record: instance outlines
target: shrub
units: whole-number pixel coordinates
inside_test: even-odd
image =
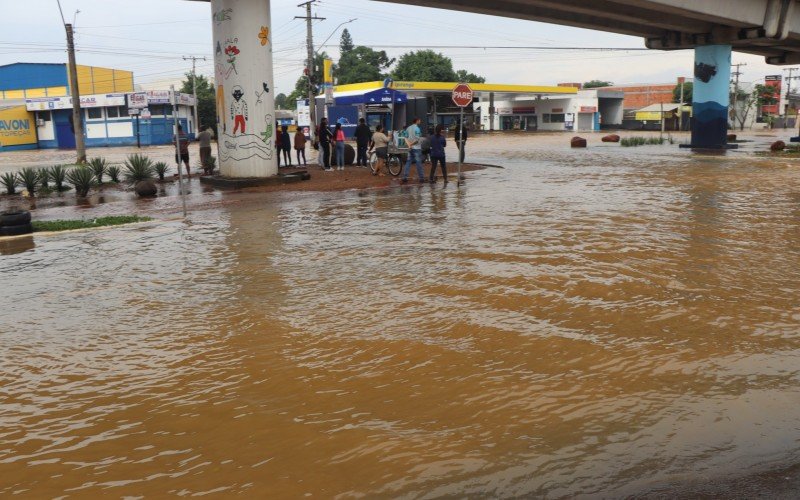
[[[76,192],[76,196],[81,197],[86,197],[91,189],[96,183],[96,177],[94,171],[89,167],[83,166],[79,166],[70,170],[67,174],[67,179],[74,185]]]
[[[166,172],[169,170],[169,166],[164,162],[158,162],[153,165],[154,170],[158,176],[159,180],[163,181],[165,177]]]
[[[93,172],[96,178],[98,184],[102,184],[103,180],[103,176],[107,173],[107,168],[108,168],[106,160],[103,158],[98,157],[96,158],[92,158],[89,162],[89,166]]]
[[[19,174],[22,183],[25,187],[29,194],[32,196],[35,194],[36,188],[40,177],[39,172],[37,169],[30,167],[26,167],[21,170]]]
[[[52,180],[55,185],[57,191],[61,192],[67,189],[64,185],[64,181],[66,180],[67,172],[67,168],[63,165],[54,165],[48,171],[50,179]]]
[[[155,172],[154,169],[152,160],[145,156],[139,154],[135,154],[128,157],[128,158],[125,162],[125,171],[124,173],[126,181],[132,184],[144,180],[152,179]]]
[[[109,176],[112,182],[116,183],[120,183],[119,178],[121,171],[120,167],[116,165],[110,165],[107,169],[107,173]]]
[[[49,183],[51,178],[49,169],[43,168],[38,171],[39,176],[39,180],[42,190],[49,190]]]
[[[12,195],[16,193],[16,188],[19,184],[19,178],[17,172],[6,172],[0,176],[0,183],[6,188],[7,194]]]

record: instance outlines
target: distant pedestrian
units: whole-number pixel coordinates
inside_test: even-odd
[[[468,138],[468,132],[465,124],[460,121],[457,124],[454,136],[454,139],[459,150],[460,160],[463,163],[465,159],[465,144]]]
[[[275,147],[277,159],[277,165],[280,169],[281,161],[281,154],[282,146],[281,135],[282,135],[280,123],[276,119],[275,124]]]
[[[296,150],[298,167],[301,163],[300,159],[302,154],[303,161],[302,162],[302,166],[307,166],[305,151],[306,144],[307,140],[303,131],[299,129],[295,134],[294,139],[294,149]]]
[[[334,134],[336,156],[336,160],[338,168],[338,170],[344,170],[345,141],[345,134],[342,128],[342,124],[337,122],[335,127]]]
[[[185,165],[187,175],[190,175],[189,140],[181,125],[178,124],[176,137],[174,134],[172,142],[177,148],[177,143],[180,143],[175,155],[175,160],[179,170],[182,161]]]
[[[442,176],[446,185],[448,181],[446,166],[445,153],[446,140],[443,127],[442,125],[437,125],[434,133],[430,139],[431,145],[430,156],[432,165],[430,175],[430,183],[436,183],[436,175],[437,164],[441,164]]]
[[[201,130],[197,137],[197,141],[199,142],[199,150],[201,166],[203,167],[204,171],[209,172],[208,166],[211,155],[211,140],[214,138],[210,128],[202,125]]]
[[[367,167],[367,152],[372,135],[372,133],[364,118],[361,118],[355,132],[355,136],[357,144],[357,159],[356,164],[359,166]]]
[[[382,125],[377,125],[376,130],[371,139],[372,146],[375,150],[377,158],[375,168],[373,171],[373,175],[379,175],[384,176],[381,172],[383,166],[388,156],[389,137],[384,133]]]
[[[329,127],[327,118],[322,118],[317,133],[321,150],[322,162],[322,166],[326,172],[332,171],[330,162],[331,154],[331,144],[333,137]]]
[[[421,131],[419,126],[420,118],[414,118],[412,124],[406,128],[405,140],[410,149],[408,156],[403,172],[402,183],[407,183],[412,162],[416,164],[418,180],[421,183],[425,181],[425,177],[423,165],[421,159]]]
[[[284,161],[285,166],[292,167],[291,156],[292,142],[291,137],[288,131],[288,126],[283,124],[281,135],[281,149],[283,153]]]

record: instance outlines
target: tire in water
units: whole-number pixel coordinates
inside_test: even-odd
[[[0,226],[16,226],[30,224],[31,222],[31,215],[29,211],[16,211],[14,212],[6,212],[0,213]]]
[[[15,225],[9,226],[0,226],[0,236],[16,236],[20,235],[29,234],[33,232],[32,224],[28,223],[28,224]]]

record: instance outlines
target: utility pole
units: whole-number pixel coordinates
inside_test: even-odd
[[[197,97],[196,74],[196,62],[198,59],[201,60],[206,61],[206,57],[188,56],[183,56],[183,60],[192,60],[192,75],[193,95],[195,96],[194,117],[194,126],[195,138],[200,128],[198,114],[198,109],[199,101]]]
[[[84,131],[77,73],[73,29],[72,24],[65,24],[69,65],[69,76],[72,99],[73,119],[73,124],[77,157],[77,164],[82,164],[86,163],[86,156],[84,136]]]
[[[308,95],[310,119],[309,135],[313,144],[316,123],[315,96],[313,80],[314,70],[314,56],[313,39],[312,20],[325,20],[325,18],[312,16],[311,6],[318,0],[310,0],[297,5],[300,7],[306,6],[306,16],[295,16],[295,19],[302,19],[306,20],[307,26],[307,45],[308,57],[306,70],[308,79]]]
[[[738,63],[731,66],[737,68],[730,73],[735,77],[734,86],[734,93],[732,101],[733,111],[734,120],[738,121],[739,111],[737,106],[739,99],[739,79],[741,74],[740,67],[748,65],[745,63]],[[742,122],[745,120],[743,118]],[[734,127],[736,124],[734,122]]]

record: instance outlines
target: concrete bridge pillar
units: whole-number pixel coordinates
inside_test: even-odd
[[[710,45],[695,47],[694,83],[693,87],[691,147],[701,149],[727,149],[727,141],[731,64],[731,45]]]
[[[272,50],[273,39],[269,0],[211,0],[213,20],[213,43],[218,123],[218,162],[222,176],[234,178],[267,177],[277,175],[276,126],[274,106]]]

